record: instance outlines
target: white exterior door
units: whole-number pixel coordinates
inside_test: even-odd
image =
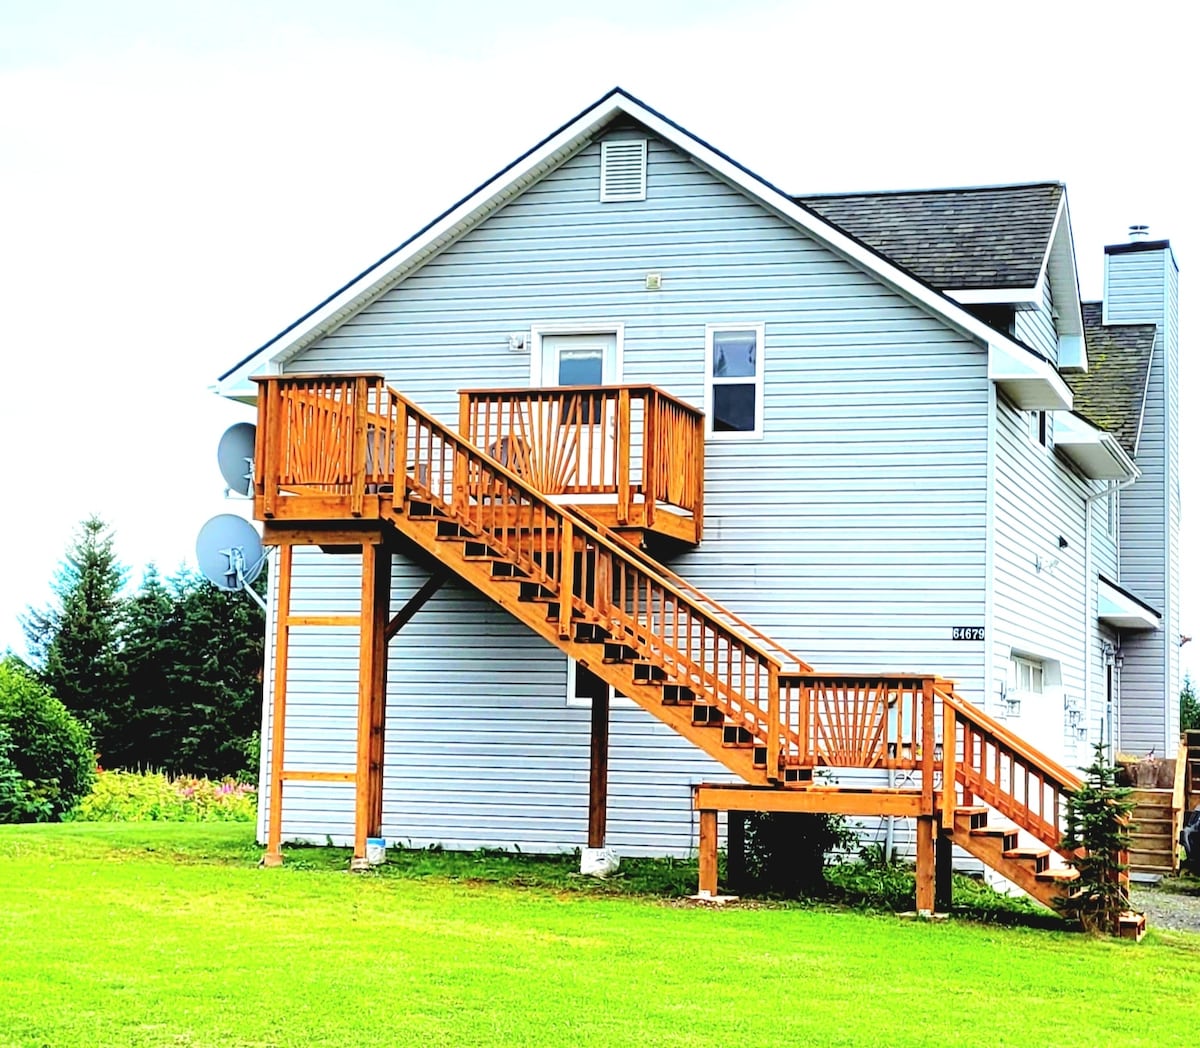
[[[544,460],[551,462],[559,491],[569,491],[571,500],[584,501],[600,495],[600,489],[611,489],[616,479],[615,445],[616,399],[563,396],[547,404],[541,422]],[[546,387],[600,386],[620,382],[617,332],[567,333],[543,334],[541,341],[539,386]]]
[[[544,387],[593,385],[607,385],[619,382],[617,359],[617,335],[613,332],[592,334],[546,334],[541,337],[541,372],[539,384]]]

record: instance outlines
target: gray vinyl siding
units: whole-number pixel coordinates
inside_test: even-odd
[[[1014,334],[1017,339],[1035,350],[1056,365],[1058,357],[1058,337],[1050,284],[1048,280],[1044,283],[1044,291],[1042,301],[1036,308],[1017,310],[1014,319]]]
[[[1096,618],[1096,566],[1115,562],[1112,540],[1105,535],[1103,497],[1093,504],[1093,560],[1090,580],[1086,574],[1085,497],[1106,490],[1102,484],[1082,478],[1060,455],[1030,439],[1027,414],[998,396],[996,430],[995,527],[993,672],[997,694],[1001,680],[1011,689],[1015,679],[1011,656],[1020,655],[1044,662],[1048,671],[1042,696],[1022,696],[1020,716],[1009,718],[1013,730],[1071,768],[1087,757],[1090,743],[1105,738],[1103,680],[1096,666],[1103,634]],[[1066,722],[1066,704],[1078,705],[1088,734],[1081,738]],[[1090,681],[1084,665],[1091,650]],[[1066,540],[1066,548],[1060,548],[1059,536]]]
[[[1163,615],[1158,631],[1127,633],[1122,640],[1124,663],[1121,676],[1121,748],[1132,753],[1173,753],[1178,737],[1179,650],[1173,642],[1178,632],[1178,602],[1179,483],[1177,433],[1178,420],[1177,273],[1170,251],[1150,251],[1106,256],[1106,318],[1108,323],[1155,323],[1158,327],[1136,460],[1143,476],[1121,496],[1120,566],[1121,584]]]
[[[759,441],[710,441],[707,447],[705,542],[672,566],[820,668],[919,670],[954,677],[968,699],[983,699],[983,645],[948,641],[953,625],[984,625],[988,389],[986,351],[660,142],[650,141],[648,199],[639,203],[599,204],[599,144],[592,144],[293,361],[289,371],[380,371],[400,390],[454,425],[460,387],[529,385],[530,356],[508,351],[508,335],[547,322],[624,323],[624,381],[653,381],[696,405],[703,405],[705,324],[762,322],[765,326],[765,436]],[[479,597],[447,587],[397,636],[390,647],[385,832],[411,842],[555,850],[585,842],[588,711],[565,705],[565,659],[560,653]],[[683,854],[695,840],[689,785],[730,775],[642,710],[614,710],[609,839],[619,850]],[[287,832],[347,834],[353,803],[329,787],[326,818],[315,801]],[[315,567],[327,598],[356,599],[352,558],[324,557]],[[299,649],[293,666],[315,693],[328,683],[335,706],[348,685]],[[397,601],[423,581],[397,562]],[[644,291],[645,272],[663,273],[662,291]],[[337,667],[355,656],[349,639]]]

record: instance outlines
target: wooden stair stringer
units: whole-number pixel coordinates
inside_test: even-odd
[[[1005,838],[1016,838],[1018,829],[1009,831],[990,827],[972,827],[971,809],[960,809],[956,812],[952,842],[1019,887],[1040,903],[1057,912],[1061,910],[1059,900],[1069,893],[1071,881],[1078,875],[1071,867],[1050,868],[1042,872],[1038,871],[1034,853],[1042,850],[1014,847]],[[1053,849],[1045,849],[1053,855]]]
[[[754,765],[752,748],[726,746],[723,742],[721,726],[714,724],[694,724],[692,718],[692,705],[665,705],[663,701],[663,682],[647,683],[635,681],[632,663],[606,663],[603,658],[602,645],[560,637],[557,622],[547,618],[545,602],[520,601],[514,581],[495,579],[490,572],[492,563],[512,563],[503,557],[491,559],[467,559],[463,552],[463,541],[438,539],[436,522],[446,517],[414,517],[393,506],[387,516],[396,530],[452,571],[465,582],[516,618],[546,640],[608,683],[747,783],[760,786],[769,785],[765,769]]]

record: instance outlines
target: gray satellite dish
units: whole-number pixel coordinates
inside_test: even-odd
[[[221,514],[212,518],[201,528],[196,545],[197,560],[202,574],[218,588],[228,591],[244,590],[262,605],[261,599],[250,587],[261,572],[265,562],[265,554],[261,540],[255,528],[246,520],[232,514]]]
[[[247,496],[253,494],[253,482],[256,428],[252,423],[240,422],[229,427],[222,436],[218,445],[217,455],[220,472],[230,490],[240,495]]]

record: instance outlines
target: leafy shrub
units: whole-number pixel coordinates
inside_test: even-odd
[[[256,799],[254,787],[228,779],[217,781],[193,777],[173,777],[161,772],[100,771],[90,794],[82,800],[74,816],[77,821],[102,822],[131,822],[154,821],[183,822],[252,822],[256,813]]]
[[[744,883],[748,893],[776,895],[785,897],[820,896],[826,893],[825,869],[827,853],[853,845],[858,839],[843,817],[824,813],[791,812],[787,813],[752,813],[747,817],[745,826]]]
[[[94,756],[88,729],[15,659],[7,658],[0,662],[0,823],[56,820],[69,811],[90,788],[94,777]]]

